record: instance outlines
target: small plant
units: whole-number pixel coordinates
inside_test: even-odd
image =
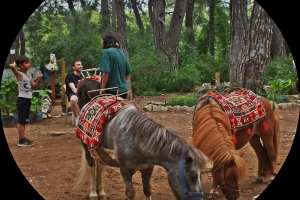
[[[275,107],[275,102],[278,103],[280,103],[280,97],[282,93],[283,93],[285,89],[289,88],[292,84],[291,80],[290,79],[286,80],[278,79],[276,79],[271,82],[271,91],[268,96],[267,99],[271,100],[273,101],[272,106],[273,111]]]
[[[7,79],[2,80],[0,92],[0,101],[1,115],[6,116],[10,116],[11,113],[15,114],[17,110],[17,106],[16,103],[18,96],[18,85],[16,80],[10,75],[5,78]]]
[[[47,95],[52,93],[52,91],[51,90],[46,88],[46,89],[38,91],[40,92],[38,93],[33,93],[31,102],[30,113],[34,115],[35,116],[37,116],[38,113],[41,112],[43,101],[43,100]]]
[[[170,99],[165,101],[165,106],[188,106],[190,107],[195,106],[199,98],[197,94],[193,93],[190,93],[186,95],[187,96],[181,95],[175,96],[173,93],[170,98]]]

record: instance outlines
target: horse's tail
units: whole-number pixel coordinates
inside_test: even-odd
[[[73,185],[73,189],[77,189],[87,181],[88,173],[88,167],[87,162],[85,156],[85,152],[83,148],[82,148],[81,165],[79,170],[78,170],[76,178],[74,180]]]
[[[273,112],[274,120],[274,133],[273,138],[275,150],[275,159],[277,163],[278,152],[280,141],[280,118],[278,106],[276,106]]]

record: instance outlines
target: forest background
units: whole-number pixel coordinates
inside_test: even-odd
[[[197,85],[205,83],[214,83],[215,73],[219,71],[221,83],[230,81],[232,85],[249,89],[259,93],[263,91],[263,85],[269,85],[276,80],[291,81],[289,87],[282,93],[289,94],[297,93],[293,85],[298,76],[292,70],[292,54],[280,30],[268,14],[256,1],[235,0],[127,0],[46,0],[30,16],[17,35],[11,48],[16,50],[14,55],[8,54],[5,68],[17,56],[21,54],[29,57],[34,66],[44,71],[44,66],[49,63],[49,53],[55,53],[59,67],[62,60],[67,62],[67,73],[71,71],[71,64],[73,60],[80,59],[85,69],[99,67],[100,59],[102,51],[100,43],[102,34],[107,30],[111,30],[118,38],[132,69],[131,85],[134,95],[157,95],[163,92],[192,92]],[[61,73],[59,69],[56,74],[56,79],[61,79]]]

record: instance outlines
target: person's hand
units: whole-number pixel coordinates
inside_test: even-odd
[[[42,72],[40,70],[39,73],[37,77],[39,78],[37,79],[41,79],[43,76]]]
[[[11,64],[9,64],[10,68],[14,68],[13,67],[15,68],[16,67],[16,63],[15,62]]]
[[[100,90],[99,94],[104,94],[105,92],[105,90]]]
[[[295,65],[294,59],[292,62],[293,65]]]

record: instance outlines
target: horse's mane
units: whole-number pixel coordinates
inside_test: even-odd
[[[118,114],[118,121],[114,120],[114,128],[125,130],[124,134],[132,134],[133,142],[138,145],[141,151],[146,152],[148,156],[154,157],[159,154],[162,154],[162,152],[169,152],[165,154],[168,156],[172,156],[172,154],[181,155],[188,155],[194,158],[194,161],[201,166],[205,165],[207,157],[199,150],[195,148],[190,144],[181,136],[173,130],[169,129],[153,120],[140,112],[133,106],[125,106]]]
[[[231,165],[231,173],[238,178],[245,178],[247,169],[246,162],[239,156],[235,154],[235,148],[234,144],[232,140],[231,129],[230,123],[226,114],[217,104],[211,103],[206,104],[195,113],[193,124],[193,145],[199,149],[207,155],[214,162],[214,166],[218,166],[226,163],[233,160],[236,165]]]

